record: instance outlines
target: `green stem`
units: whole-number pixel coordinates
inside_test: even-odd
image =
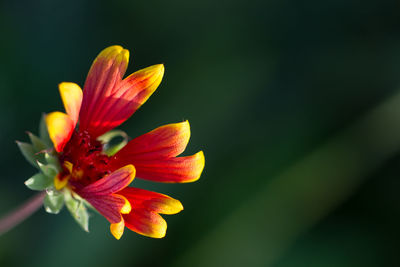
[[[0,235],[1,235],[7,232],[13,228],[26,219],[30,216],[42,206],[44,197],[45,197],[46,192],[42,192],[35,195],[23,204],[0,219]]]

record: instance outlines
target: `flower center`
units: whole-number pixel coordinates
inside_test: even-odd
[[[80,188],[92,183],[102,178],[111,172],[108,163],[110,158],[102,153],[102,144],[98,141],[94,139],[85,131],[80,131],[78,132],[74,132],[70,140],[66,145],[62,153],[59,158],[63,170],[59,177],[67,176],[71,185]]]

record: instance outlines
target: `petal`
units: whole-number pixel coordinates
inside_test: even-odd
[[[199,179],[203,170],[205,162],[203,152],[201,151],[191,156],[183,157],[177,157],[166,159],[142,160],[121,159],[117,162],[112,162],[118,167],[121,163],[124,164],[127,162],[134,165],[136,169],[136,176],[139,178],[158,182],[175,183],[184,183],[193,182]]]
[[[101,131],[101,129],[96,129],[99,127],[98,113],[102,110],[106,100],[112,93],[114,89],[122,80],[122,78],[125,73],[129,59],[129,51],[124,49],[120,46],[112,46],[105,49],[97,56],[90,69],[85,84],[83,94],[82,108],[80,112],[80,130],[92,130]]]
[[[158,214],[154,212],[144,209],[134,209],[132,212],[126,215],[122,215],[125,221],[125,226],[131,230],[148,237],[157,238],[161,238],[165,236],[167,225],[164,219]]]
[[[161,82],[164,72],[164,65],[158,64],[141,70],[134,73],[121,82],[115,89],[111,90],[111,94],[103,95],[98,102],[96,110],[92,116],[88,126],[86,126],[89,133],[96,137],[120,125],[132,115],[150,96],[156,89]]]
[[[142,189],[130,187],[125,188],[118,193],[125,196],[134,207],[134,209],[138,208],[142,208],[159,213],[164,214],[174,214],[178,213],[183,210],[183,206],[182,206],[181,202],[166,195],[155,192],[149,191]]]
[[[106,195],[111,194],[117,192],[126,187],[132,182],[135,176],[135,169],[133,165],[128,165],[121,168],[108,175],[97,181],[87,186],[80,190],[79,189],[79,194],[83,197],[94,195]]]
[[[117,194],[103,195],[87,195],[83,196],[78,191],[77,193],[87,201],[102,215],[112,224],[119,223],[122,219],[121,211],[127,210],[127,206],[131,207],[126,198],[122,196]]]
[[[167,125],[159,127],[152,131],[136,138],[132,140],[121,150],[114,156],[113,161],[124,160],[128,160],[133,162],[136,160],[146,160],[166,158],[174,157],[182,153],[186,147],[190,137],[190,127],[188,121]]]
[[[76,124],[77,124],[80,110],[82,101],[82,90],[77,84],[68,82],[64,82],[59,84],[59,91],[66,111],[72,120],[74,124],[74,128]]]
[[[118,240],[122,237],[124,231],[125,225],[123,218],[119,223],[114,223],[110,225],[110,230],[113,236]]]
[[[75,125],[71,119],[67,114],[60,112],[54,112],[47,114],[45,119],[49,135],[52,141],[57,152],[61,152],[66,144],[69,140],[74,130]]]

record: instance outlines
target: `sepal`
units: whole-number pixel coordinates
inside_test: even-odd
[[[58,170],[60,170],[60,165],[59,167],[58,159],[54,156],[52,154],[53,147],[51,142],[47,131],[47,127],[44,120],[45,116],[43,115],[40,123],[39,130],[39,137],[27,131],[31,143],[20,142],[18,141],[16,142],[21,152],[27,161],[33,166],[39,169],[41,169],[38,162],[46,162],[52,165]]]
[[[39,152],[47,149],[47,147],[41,139],[35,135],[30,132],[28,132],[28,135],[30,139],[31,143],[33,146],[35,150],[35,151]]]
[[[65,203],[67,208],[77,223],[87,232],[89,232],[89,214],[85,206],[87,204],[81,199],[77,199],[72,196],[69,190],[65,190],[64,195]]]
[[[25,181],[25,184],[29,189],[34,190],[41,191],[51,186],[53,182],[53,179],[47,176],[42,173],[38,173]]]
[[[57,175],[58,171],[58,170],[55,165],[49,164],[42,164],[42,163],[38,161],[37,164],[39,167],[39,168],[44,175],[52,179]]]
[[[53,214],[58,214],[62,208],[64,204],[64,195],[56,190],[49,189],[45,191],[48,193],[44,199],[44,202],[43,202],[46,212]]]
[[[57,156],[53,155],[53,153],[51,153],[45,152],[44,155],[45,161],[46,161],[48,165],[50,165],[58,171],[56,172],[60,172],[61,171],[61,167],[58,159]]]
[[[33,166],[39,169],[39,167],[37,163],[38,160],[40,160],[40,155],[36,153],[34,146],[28,143],[18,141],[16,142],[22,154],[29,163]]]
[[[46,115],[44,114],[43,114],[40,121],[39,128],[39,137],[44,144],[45,144],[47,148],[52,148],[53,146],[53,144],[49,136],[49,135],[45,119]]]

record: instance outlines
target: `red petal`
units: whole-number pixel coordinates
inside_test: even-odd
[[[131,164],[126,166],[119,169],[99,180],[85,187],[78,192],[82,197],[86,198],[87,196],[100,195],[106,195],[114,193],[119,191],[126,187],[131,183],[135,176],[135,169]]]
[[[131,75],[121,82],[121,84],[113,90],[112,94],[104,98],[101,108],[96,114],[95,120],[92,119],[92,126],[87,130],[94,136],[98,136],[116,127],[121,124],[131,116],[150,96],[156,89],[160,83],[164,72],[164,68],[162,64],[156,65],[140,70]]]
[[[119,46],[112,46],[103,50],[97,57],[93,63],[89,72],[84,86],[82,107],[80,113],[80,130],[87,130],[91,133],[103,133],[108,130],[102,130],[101,122],[98,117],[99,112],[103,111],[103,106],[108,98],[112,95],[113,90],[119,85],[126,70],[129,59],[129,51]]]
[[[112,160],[113,161],[135,162],[135,160],[150,160],[174,157],[182,153],[186,147],[190,137],[190,127],[188,121],[167,125],[159,127],[152,131],[136,138],[132,140],[121,150],[116,154]]]
[[[101,214],[112,224],[119,223],[122,218],[121,212],[126,206],[126,198],[120,195],[116,194],[111,194],[109,195],[91,195],[81,196],[87,201]],[[78,193],[80,196],[79,192]]]
[[[182,204],[177,200],[170,197],[166,195],[155,192],[149,191],[142,189],[130,187],[125,188],[118,193],[126,197],[133,207],[134,210],[138,208],[142,208],[159,213],[164,214],[175,214],[183,210]]]
[[[175,183],[184,183],[196,181],[198,179],[199,179],[205,164],[203,151],[201,151],[191,156],[183,157],[176,157],[167,159],[141,160],[130,161],[130,159],[121,159],[121,162],[128,162],[134,165],[136,169],[136,176],[139,178],[158,182]]]
[[[129,52],[119,46],[112,46],[102,51],[95,60],[90,70],[84,87],[82,107],[80,114],[80,130],[87,130],[94,138],[114,128],[122,123],[132,115],[148,98],[153,93],[160,83],[164,72],[164,65],[155,65],[136,72],[122,81],[129,59]]]

